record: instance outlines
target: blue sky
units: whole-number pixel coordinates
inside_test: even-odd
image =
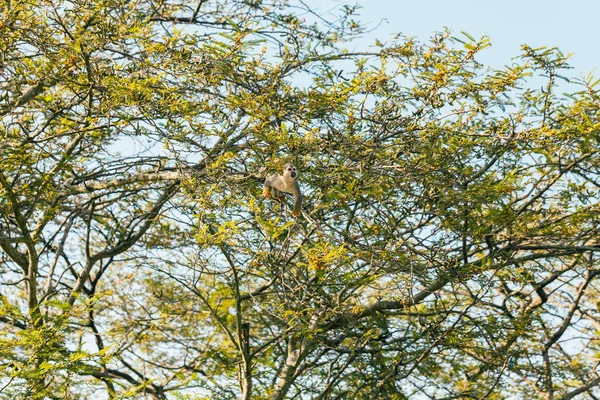
[[[447,27],[458,33],[465,31],[477,38],[485,34],[491,38],[492,46],[483,52],[478,60],[491,67],[498,68],[511,64],[511,59],[520,55],[521,45],[559,47],[564,54],[573,53],[571,65],[575,68],[569,72],[571,76],[587,75],[591,71],[598,68],[593,74],[600,77],[600,2],[589,0],[558,1],[554,0],[505,0],[501,1],[469,0],[424,0],[420,1],[388,0],[329,1],[320,2],[318,0],[310,3],[323,4],[317,7],[321,12],[325,12],[336,6],[359,3],[363,7],[360,11],[360,19],[373,27],[380,23],[376,30],[361,40],[361,44],[372,43],[375,37],[383,41],[399,31],[424,42],[435,32]]]

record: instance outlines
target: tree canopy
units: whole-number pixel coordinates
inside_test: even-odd
[[[337,19],[327,20],[300,0],[32,0],[10,1],[0,7],[0,258],[0,394],[1,398],[214,399],[451,399],[565,399],[600,396],[598,367],[600,214],[599,92],[594,77],[574,79],[565,56],[556,49],[522,47],[522,55],[500,70],[479,63],[477,54],[489,46],[489,39],[443,31],[422,42],[400,34],[363,52],[349,51],[353,39],[363,34],[356,7],[342,6]],[[262,181],[289,160],[299,167],[305,207],[299,219],[292,219],[288,208],[262,198]]]

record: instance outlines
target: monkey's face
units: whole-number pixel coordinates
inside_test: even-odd
[[[296,167],[292,164],[290,163],[286,163],[284,166],[283,175],[289,177],[293,179],[296,179],[298,175]]]

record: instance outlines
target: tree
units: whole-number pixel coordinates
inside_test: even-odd
[[[338,22],[324,21],[301,2],[227,1],[103,1],[95,2],[63,1],[5,5],[2,14],[2,155],[0,169],[2,274],[0,324],[1,393],[19,398],[267,398],[485,398],[573,398],[579,394],[598,395],[596,365],[598,214],[598,96],[595,79],[571,80],[569,96],[556,93],[569,65],[560,51],[524,47],[521,62],[497,71],[485,69],[476,57],[489,41],[442,32],[424,44],[402,36],[370,53],[345,52],[343,42],[362,32],[351,7],[343,8]],[[292,220],[285,209],[261,198],[261,178],[288,160],[299,164],[306,201],[303,218]],[[538,91],[529,82],[545,81]]]

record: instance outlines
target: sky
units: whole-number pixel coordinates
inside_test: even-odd
[[[501,68],[512,63],[511,59],[521,54],[521,44],[527,44],[532,47],[557,47],[565,54],[574,53],[570,62],[574,68],[570,72],[571,76],[579,77],[584,76],[596,69],[593,74],[600,78],[600,2],[593,0],[575,0],[567,1],[545,0],[504,0],[500,1],[472,0],[361,0],[351,1],[339,0],[321,1],[315,0],[316,8],[323,13],[336,6],[358,4],[363,7],[359,12],[361,21],[376,29],[361,40],[362,44],[371,43],[377,38],[382,41],[399,32],[414,37],[419,41],[424,42],[434,33],[448,27],[457,35],[464,30],[477,39],[486,34],[491,40],[492,46],[481,53],[479,61],[493,68]]]

